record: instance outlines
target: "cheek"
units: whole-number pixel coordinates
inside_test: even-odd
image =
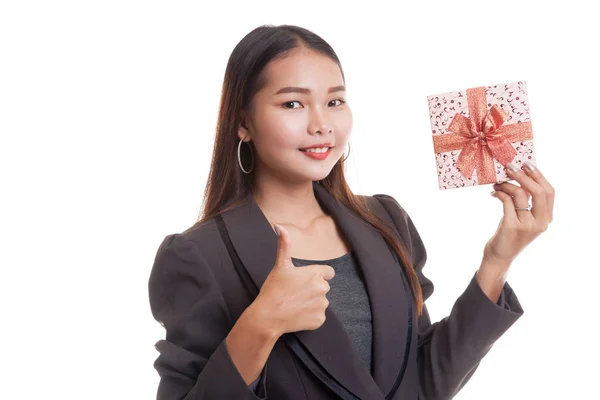
[[[353,122],[352,114],[349,110],[346,112],[342,113],[336,118],[334,124],[334,128],[339,141],[341,139],[346,140],[350,135],[352,130]]]
[[[306,122],[299,113],[295,114],[291,113],[286,114],[275,111],[264,113],[261,123],[258,127],[261,142],[265,143],[269,143],[269,147],[273,146],[279,149],[289,147],[297,148],[305,139],[306,129]]]

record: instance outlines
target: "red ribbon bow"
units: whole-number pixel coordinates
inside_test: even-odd
[[[463,175],[469,178],[473,175],[473,170],[477,169],[478,184],[496,183],[496,176],[493,159],[496,158],[503,166],[512,161],[517,153],[510,142],[533,140],[531,122],[520,122],[513,124],[503,125],[510,117],[505,111],[496,105],[487,110],[486,87],[467,89],[469,118],[457,113],[447,128],[451,133],[433,136],[434,142],[434,151],[438,153],[456,150],[461,150],[457,162],[457,167]]]

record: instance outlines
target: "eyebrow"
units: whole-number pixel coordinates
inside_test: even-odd
[[[284,87],[275,93],[275,95],[289,93],[296,93],[307,94],[311,93],[311,90],[306,88],[296,87]],[[342,85],[338,86],[332,87],[328,89],[328,93],[332,93],[341,91],[345,91],[345,85]]]

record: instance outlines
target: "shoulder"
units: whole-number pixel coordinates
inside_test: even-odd
[[[215,260],[221,260],[219,240],[221,240],[215,218],[214,217],[201,222],[194,224],[183,231],[170,233],[163,237],[158,244],[154,261],[153,275],[159,274],[163,271],[170,271],[177,268],[188,269],[192,265],[197,266],[202,264],[205,268],[215,264]],[[196,269],[198,271],[204,268]]]
[[[385,209],[393,221],[403,242],[405,243],[412,253],[418,268],[422,268],[425,263],[427,256],[426,249],[422,239],[411,217],[404,207],[392,196],[388,194],[375,194],[371,196],[364,196],[366,201],[372,204],[379,203],[381,207]]]
[[[200,223],[196,223],[184,230],[179,232],[172,232],[167,234],[162,240],[159,246],[159,251],[165,251],[169,249],[175,249],[180,250],[188,248],[196,247],[206,241],[214,240],[214,233],[217,232],[217,228],[215,218],[211,218]]]
[[[412,222],[408,213],[393,196],[386,194],[376,194],[372,195],[358,195],[367,205],[369,209],[374,211],[379,214],[386,213],[391,217],[396,227],[400,230],[402,235],[404,230],[408,231],[408,227]]]

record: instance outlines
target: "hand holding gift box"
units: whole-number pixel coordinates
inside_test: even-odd
[[[482,263],[476,275],[479,285],[490,300],[497,302],[505,284],[507,273],[513,261],[524,248],[548,228],[553,219],[555,189],[535,165],[532,130],[525,82],[514,82],[428,96],[431,124],[438,171],[440,190],[495,183],[492,195],[503,203],[503,216],[494,235],[486,242]],[[519,185],[507,182],[514,179]]]
[[[526,86],[525,81],[519,81],[428,96],[432,133],[438,171],[439,186],[441,190],[463,187],[504,182],[510,180],[506,172],[506,164],[510,162],[519,168],[523,162],[528,161],[535,165],[535,157]]]

